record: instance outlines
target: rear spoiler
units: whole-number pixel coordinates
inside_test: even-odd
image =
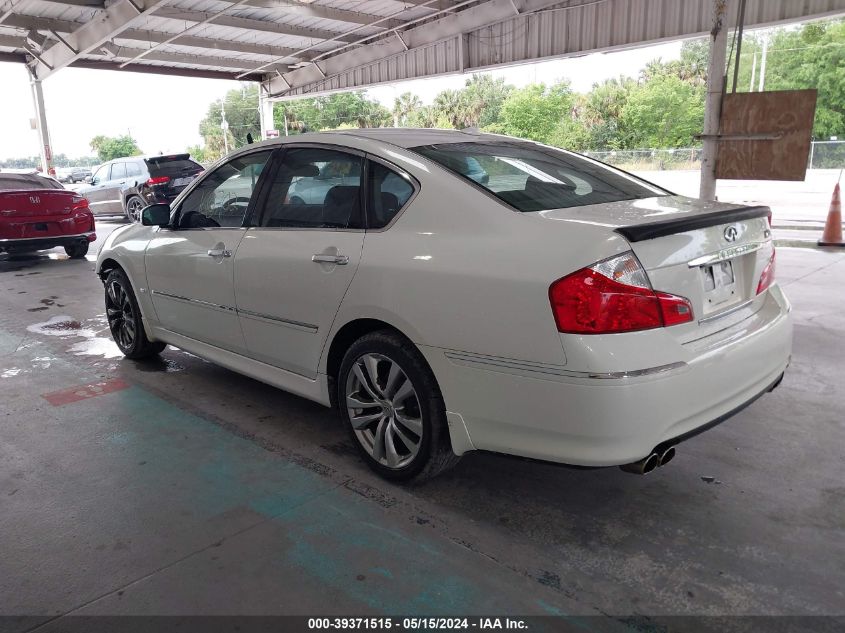
[[[637,242],[708,227],[761,217],[768,217],[771,211],[768,207],[761,206],[743,207],[694,216],[687,218],[674,219],[650,223],[618,228],[614,230],[630,242]]]
[[[158,156],[145,159],[147,163],[157,164],[162,162],[166,162],[178,160],[186,160],[190,158],[190,153],[181,153],[183,154],[178,154],[162,156]]]

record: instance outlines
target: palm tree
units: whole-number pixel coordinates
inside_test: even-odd
[[[459,129],[463,128],[464,114],[464,104],[459,91],[453,90],[444,90],[437,95],[434,101],[434,107],[438,114],[444,116],[454,128]]]
[[[406,125],[409,114],[422,107],[422,102],[418,96],[410,92],[405,92],[395,99],[394,103],[393,112],[394,127],[398,127]]]

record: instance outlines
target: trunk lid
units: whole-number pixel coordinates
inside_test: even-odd
[[[693,306],[694,318],[692,322],[667,328],[683,343],[694,341],[727,328],[749,317],[761,308],[766,294],[756,292],[760,276],[772,257],[773,247],[768,217],[769,209],[765,207],[750,207],[718,202],[711,202],[678,196],[657,197],[539,212],[545,218],[604,226],[625,238],[645,269],[654,289],[688,298]]]
[[[61,189],[29,189],[25,190],[7,190],[0,192],[0,218],[43,217],[62,215],[68,215],[79,205],[83,202],[84,198],[75,192]]]

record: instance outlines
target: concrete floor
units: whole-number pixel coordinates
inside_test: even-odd
[[[359,460],[333,412],[169,347],[158,362],[123,361],[109,337],[103,317],[102,290],[89,261],[66,260],[59,252],[35,257],[0,257],[0,614],[56,617],[71,614],[379,614],[738,615],[742,614],[841,615],[845,612],[845,429],[843,371],[845,252],[782,248],[778,254],[778,275],[795,307],[794,360],[781,387],[726,423],[680,446],[674,463],[644,478],[613,469],[582,471],[482,454],[468,455],[455,470],[422,487],[398,487],[376,478]],[[114,226],[100,222],[101,237]]]

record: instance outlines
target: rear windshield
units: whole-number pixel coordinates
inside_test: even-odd
[[[62,185],[53,179],[47,178],[33,174],[0,174],[0,190],[23,190],[46,189],[63,189]]]
[[[481,141],[421,146],[412,149],[482,187],[509,205],[522,212],[530,212],[581,206],[665,195],[669,192],[608,166],[571,153],[527,142],[513,141]]]
[[[147,162],[149,171],[151,175],[178,175],[197,172],[203,169],[199,164],[189,159],[175,159],[169,160],[165,159],[156,161],[148,160]]]

